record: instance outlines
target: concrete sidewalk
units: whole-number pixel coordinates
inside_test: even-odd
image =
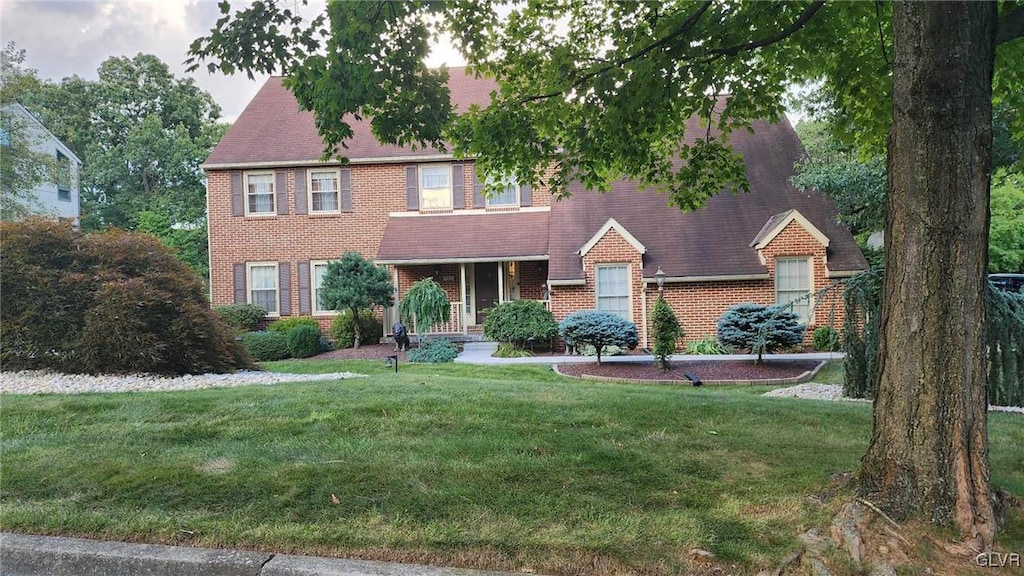
[[[507,573],[356,560],[273,554],[261,552],[184,547],[99,541],[76,538],[52,537],[0,533],[0,575],[5,576],[515,576]]]
[[[592,356],[569,356],[561,355],[514,358],[497,358],[490,356],[497,348],[497,344],[489,342],[467,343],[454,362],[487,365],[514,364],[550,364],[595,362],[596,358]],[[783,354],[763,354],[763,360],[831,360],[845,358],[842,352],[817,352],[815,353]],[[671,361],[704,361],[755,360],[757,355],[745,354],[704,356],[690,355],[671,355]],[[623,355],[621,356],[603,356],[601,362],[654,362],[654,355]]]

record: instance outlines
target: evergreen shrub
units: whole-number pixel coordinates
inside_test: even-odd
[[[262,331],[246,333],[243,337],[243,341],[250,356],[257,361],[273,361],[287,359],[291,356],[287,334],[279,332]]]
[[[812,338],[812,347],[817,351],[831,352],[839,350],[840,346],[839,336],[836,330],[830,326],[821,326],[814,331]]]
[[[559,325],[559,331],[566,342],[579,348],[588,345],[595,347],[598,364],[600,364],[605,346],[615,346],[622,348],[634,349],[638,343],[638,336],[635,324],[614,314],[593,310],[584,310],[569,314]]]
[[[769,353],[802,343],[806,327],[799,322],[799,314],[776,307],[772,307],[750,303],[743,303],[731,307],[724,312],[717,324],[718,341],[724,345],[757,354],[757,362],[760,362],[764,353]]]
[[[419,347],[409,351],[407,357],[410,362],[429,363],[442,363],[454,361],[458,354],[458,350],[455,344],[446,338],[439,338],[426,341],[420,343]]]
[[[489,339],[523,348],[531,338],[536,341],[549,341],[558,335],[558,325],[552,314],[542,302],[531,300],[515,300],[500,304],[492,308],[484,322],[484,335]]]
[[[652,315],[652,319],[655,345],[653,351],[662,369],[666,370],[670,367],[668,359],[676,350],[677,340],[685,334],[672,309],[663,298],[659,297],[656,301]]]
[[[214,310],[218,315],[232,326],[242,332],[257,331],[266,318],[266,313],[261,306],[253,304],[244,303],[240,304],[231,304],[217,307]]]
[[[299,316],[280,319],[270,323],[267,327],[268,331],[288,333],[295,328],[301,326],[310,326],[316,330],[319,335],[320,331],[319,323],[311,317],[307,316]]]
[[[330,337],[337,349],[350,348],[354,346],[355,338],[352,313],[346,310],[337,315],[332,322],[330,330]],[[382,323],[371,310],[361,310],[359,314],[359,324],[362,343],[377,344],[383,336],[383,327]]]
[[[286,332],[287,346],[290,355],[295,358],[308,358],[319,354],[321,350],[321,335],[318,326],[312,326],[306,323],[301,323]]]

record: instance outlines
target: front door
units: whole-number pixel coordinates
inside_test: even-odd
[[[474,268],[474,278],[476,321],[476,325],[482,325],[487,315],[487,310],[498,305],[499,301],[498,288],[498,263],[475,263]]]

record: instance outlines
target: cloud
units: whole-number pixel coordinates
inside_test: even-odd
[[[226,76],[208,74],[204,68],[190,75],[186,74],[184,64],[189,46],[195,38],[207,34],[221,14],[213,0],[108,0],[50,1],[4,0],[0,5],[0,34],[5,42],[14,41],[19,49],[26,50],[26,67],[38,69],[41,78],[57,81],[73,75],[95,80],[100,63],[111,57],[133,57],[140,53],[154,54],[166,63],[177,77],[192,76],[201,88],[210,92],[221,107],[224,120],[233,121],[263,83],[265,76],[251,82],[243,75]]]

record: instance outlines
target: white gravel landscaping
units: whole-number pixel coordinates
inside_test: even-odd
[[[762,396],[836,401],[869,402],[871,400],[843,397],[842,386],[810,382],[785,388],[780,388],[767,392]],[[1024,407],[989,406],[989,410],[1024,414]]]
[[[361,377],[365,375],[348,372],[321,374],[292,374],[256,371],[244,371],[228,374],[187,375],[178,377],[166,377],[154,375],[96,375],[64,374],[42,371],[22,371],[18,372],[0,372],[0,393],[19,394],[37,394],[50,393],[65,394],[107,392],[153,391],[185,390],[218,387],[230,387],[254,385],[271,385],[289,382],[299,382],[343,379]]]

